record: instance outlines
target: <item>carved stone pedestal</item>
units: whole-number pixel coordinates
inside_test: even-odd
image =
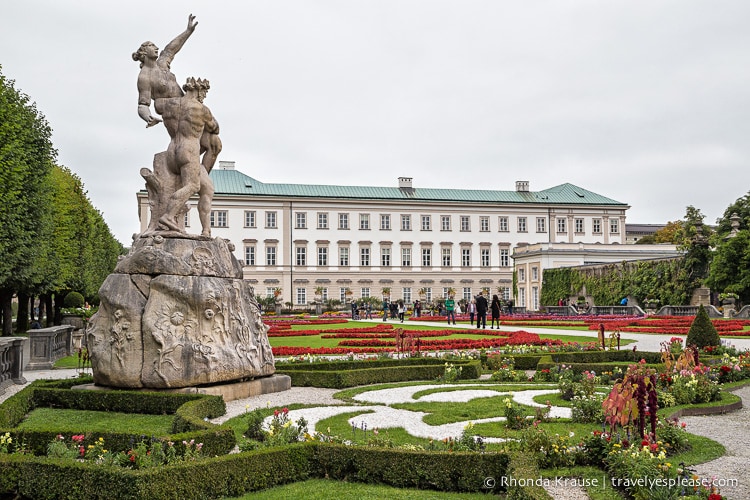
[[[179,237],[164,237],[160,235],[138,238],[127,256],[121,260],[99,290],[101,302],[99,310],[91,319],[86,333],[95,384],[120,388],[183,388],[245,380],[272,375],[275,371],[274,360],[253,288],[242,277],[242,268],[232,253],[230,244],[221,238],[210,239],[186,235]]]

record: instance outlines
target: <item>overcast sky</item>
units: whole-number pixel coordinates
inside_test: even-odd
[[[412,176],[415,187],[514,190],[516,180],[529,180],[532,192],[568,182],[630,205],[629,223],[662,223],[683,218],[687,205],[696,206],[712,224],[727,206],[750,190],[750,1],[745,0],[699,1],[372,0],[122,1],[26,0],[3,3],[0,13],[0,63],[4,75],[33,100],[51,125],[59,162],[82,177],[90,197],[120,241],[127,245],[139,227],[135,194],[144,185],[138,169],[151,166],[153,154],[166,148],[169,138],[162,126],[147,128],[137,114],[136,80],[139,68],[130,56],[145,39],[162,48],[186,27],[188,14],[196,14],[199,25],[171,66],[180,83],[190,76],[209,78],[212,87],[205,102],[219,121],[224,148],[219,159],[236,161],[237,169],[264,182],[396,186],[398,176]]]

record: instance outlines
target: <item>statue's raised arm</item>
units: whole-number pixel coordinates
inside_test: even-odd
[[[155,44],[149,41],[144,42],[132,56],[133,60],[141,62],[141,69],[137,80],[138,96],[138,114],[147,124],[147,128],[163,121],[157,116],[152,115],[150,107],[152,100],[157,114],[161,114],[160,100],[175,97],[181,97],[183,94],[182,90],[170,68],[171,63],[177,53],[194,31],[197,23],[192,13],[189,17],[186,30],[169,42],[161,54]]]
[[[191,14],[189,15],[188,24],[186,30],[180,34],[167,44],[159,58],[159,64],[166,64],[168,68],[177,52],[181,49],[184,44],[194,31],[198,23],[195,20],[195,16]]]

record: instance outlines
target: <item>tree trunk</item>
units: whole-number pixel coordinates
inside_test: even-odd
[[[44,301],[44,308],[46,315],[46,322],[44,323],[46,327],[54,326],[54,312],[52,304],[52,294],[46,294],[39,298]]]
[[[46,315],[46,307],[45,294],[44,296],[43,294],[39,296],[39,305],[37,318],[40,324],[40,325],[44,325],[44,319]]]
[[[28,330],[29,322],[29,303],[28,296],[24,293],[18,293],[18,308],[16,320],[16,333],[25,332]]]
[[[0,306],[2,309],[2,336],[12,336],[13,333],[12,328],[12,309],[11,304],[13,292],[7,289],[0,289]]]
[[[54,304],[53,325],[60,325],[62,320],[62,316],[61,309],[63,306],[63,301],[64,295],[56,292],[54,295]],[[52,300],[52,298],[49,299]]]

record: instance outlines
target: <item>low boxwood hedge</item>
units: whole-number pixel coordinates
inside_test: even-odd
[[[0,494],[43,499],[104,498],[137,499],[206,499],[234,496],[312,477],[385,484],[397,487],[409,487],[445,491],[485,491],[486,477],[496,478],[498,483],[508,472],[509,458],[506,453],[456,453],[356,447],[316,442],[265,449],[144,470],[133,470],[30,456],[0,455]]]
[[[481,374],[481,363],[477,360],[453,360],[449,361],[433,358],[409,358],[404,360],[382,360],[362,362],[301,363],[281,364],[276,364],[276,372],[290,376],[292,385],[300,387],[307,386],[333,388],[337,389],[379,383],[384,383],[417,380],[434,380],[444,375],[446,362],[461,368],[460,379],[477,379]]]
[[[540,370],[561,364],[572,365],[574,370],[582,372],[586,370],[592,370],[597,372],[608,371],[617,366],[625,367],[629,364],[645,359],[647,363],[654,364],[661,362],[661,353],[645,352],[634,352],[630,350],[590,351],[573,352],[522,354],[489,354],[502,358],[513,358],[515,370]],[[488,355],[483,353],[481,359],[483,366],[489,366],[487,359]]]
[[[363,360],[345,360],[317,361],[313,363],[291,362],[275,362],[276,372],[301,369],[312,371],[318,370],[323,371],[339,370],[344,371],[349,370],[373,368],[388,367],[431,366],[444,366],[446,360],[442,358],[432,357],[408,357],[404,358],[383,358]],[[465,360],[449,360],[448,362],[456,364],[467,363],[472,360],[463,359]]]
[[[619,367],[624,373],[630,365],[635,363],[633,361],[589,362],[563,362],[557,361],[551,356],[543,356],[540,360],[537,366],[538,370],[550,369],[563,363],[572,370],[577,373],[582,373],[586,371],[594,372],[598,374],[605,372],[610,372]],[[647,363],[645,366],[656,369],[660,366],[655,363]]]
[[[173,441],[179,449],[183,440],[204,443],[203,452],[209,456],[226,454],[237,444],[233,429],[223,426],[217,426],[204,420],[221,416],[227,411],[222,397],[195,394],[155,393],[135,391],[106,391],[70,390],[74,386],[91,381],[83,378],[77,380],[35,381],[0,405],[0,433],[9,432],[17,443],[23,443],[26,448],[36,455],[45,455],[48,444],[60,433],[51,421],[49,430],[34,431],[14,429],[33,408],[42,407],[72,408],[82,410],[151,414],[175,414],[170,436],[155,436],[156,439]],[[105,432],[86,437],[85,445],[102,436],[110,450],[122,451],[127,450],[144,437],[125,433]]]

